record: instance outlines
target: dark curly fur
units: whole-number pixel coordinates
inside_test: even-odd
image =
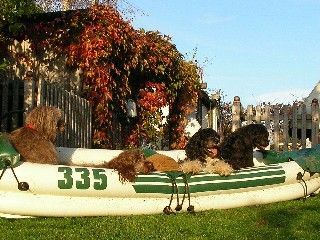
[[[222,142],[220,146],[221,153],[221,157],[234,168],[238,170],[242,168],[254,166],[253,159],[253,149],[258,148],[262,150],[269,145],[269,139],[268,141],[269,134],[265,126],[261,124],[250,124],[240,128],[235,131],[225,138]]]
[[[207,128],[205,129],[201,129],[196,132],[190,139],[187,144],[185,150],[187,158],[192,161],[193,160],[198,160],[203,163],[205,163],[207,157],[211,157],[213,158],[217,157],[218,154],[219,156],[219,150],[218,145],[220,141],[220,137],[218,133],[214,130],[211,128]]]

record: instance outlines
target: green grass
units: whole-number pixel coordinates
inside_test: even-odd
[[[0,239],[22,239],[87,239],[132,239],[136,240],[147,239],[235,239],[319,239],[320,233],[320,194],[315,197],[310,197],[306,201],[298,200],[284,202],[265,205],[223,210],[215,210],[203,212],[199,212],[195,214],[183,213],[179,213],[175,215],[164,215],[164,214],[140,216],[112,217],[55,218],[4,219],[0,217]]]

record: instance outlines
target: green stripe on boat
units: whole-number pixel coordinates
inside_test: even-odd
[[[236,172],[237,174],[242,173],[247,173],[254,172],[262,170],[283,169],[282,168],[280,165],[276,164],[269,164],[271,165],[264,166],[260,166],[249,168],[242,169]],[[138,176],[160,176],[167,177],[167,173],[165,172],[153,172],[153,173],[146,175],[141,174]],[[208,175],[208,173],[202,172],[200,173],[194,176],[203,175]],[[182,172],[176,172],[175,173],[179,174]]]
[[[250,171],[246,169],[246,170],[239,171],[227,177],[223,177],[216,174],[201,173],[196,175],[194,175],[189,179],[189,183],[190,182],[211,181],[225,179],[231,180],[232,179],[236,179],[251,178],[264,176],[279,175],[283,174],[285,173],[281,166],[277,165],[276,167],[264,168],[258,168],[250,169]],[[168,176],[169,173],[158,173],[160,174],[138,175],[135,181],[135,183],[144,182],[161,182],[166,183],[171,182],[170,178]],[[177,183],[181,182],[182,183],[183,181],[181,177],[180,177],[176,179]]]
[[[276,177],[257,179],[247,179],[244,181],[220,182],[222,183],[209,182],[202,184],[189,185],[190,193],[204,192],[211,191],[228,190],[245,188],[261,186],[271,185],[283,183],[285,179],[285,176],[274,176]],[[138,193],[155,193],[172,194],[172,186],[168,184],[169,185],[135,185],[133,186],[137,194]],[[184,186],[179,185],[178,188],[179,193],[184,193]]]
[[[212,174],[202,173],[198,175],[194,175],[187,179],[190,187],[190,192],[194,193],[199,192],[227,190],[252,187],[270,185],[284,183],[285,181],[285,172],[282,167],[278,165],[273,166],[252,168],[239,171],[227,177],[222,177],[216,174]],[[144,175],[138,175],[133,186],[137,193],[159,193],[170,194],[172,193],[171,178],[165,173],[154,173],[156,174]],[[182,177],[181,176],[175,179],[178,185],[184,184]],[[184,193],[184,186],[178,186],[179,192]]]
[[[269,176],[276,176],[283,175],[285,174],[284,170],[280,169],[279,170],[251,172],[250,174],[245,174],[241,173],[233,175],[231,175],[227,177],[223,177],[215,174],[197,175],[192,176],[188,181],[189,183],[198,182],[209,181],[222,180],[224,179],[229,181],[230,180],[237,180],[247,178],[251,178]],[[149,175],[139,175],[136,179],[135,184],[142,183],[147,183],[149,182],[154,183],[158,182],[159,183],[171,183],[171,179],[167,176],[160,176],[162,177],[152,175],[148,176]],[[175,179],[177,183],[183,183],[183,181],[182,177],[178,177],[180,178]]]

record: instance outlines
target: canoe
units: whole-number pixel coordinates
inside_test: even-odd
[[[166,213],[181,211],[197,212],[213,209],[225,209],[253,205],[257,205],[302,198],[320,190],[320,173],[310,173],[304,169],[295,161],[267,164],[263,163],[263,157],[258,151],[255,155],[255,167],[242,169],[226,177],[215,174],[202,173],[195,175],[190,175],[179,172],[155,172],[148,174],[140,174],[136,177],[135,182],[120,182],[118,173],[114,170],[95,167],[86,167],[108,161],[119,154],[122,150],[87,149],[75,148],[58,148],[61,165],[52,165],[15,161],[12,170],[3,168],[0,180],[0,216],[9,218],[30,217],[71,217],[121,215],[158,214],[166,210]],[[167,155],[177,160],[185,158],[184,150],[175,150],[173,151],[159,151],[159,153]]]

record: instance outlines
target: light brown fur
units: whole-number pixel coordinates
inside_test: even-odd
[[[147,158],[148,161],[152,162],[156,171],[178,171],[179,169],[179,165],[177,161],[176,161],[172,158],[163,154],[159,154],[157,153]]]
[[[226,162],[217,158],[211,158],[209,157],[205,160],[207,161],[203,170],[204,172],[211,173],[219,174],[221,176],[229,176],[233,171],[234,173],[234,169]]]
[[[197,174],[201,172],[202,170],[202,164],[199,160],[195,160],[189,161],[191,160],[186,160],[180,164],[179,169],[181,171],[185,173]]]
[[[191,160],[193,161],[187,160],[180,164],[180,170],[186,173],[197,174],[198,174],[202,171],[206,173],[218,174],[221,176],[228,176],[234,171],[232,167],[227,163],[217,158],[213,158],[207,157],[205,163],[200,162],[202,161],[196,160]]]
[[[9,138],[12,144],[20,154],[23,160],[29,162],[39,163],[46,164],[58,164],[59,162],[56,149],[53,143],[56,138],[58,127],[58,122],[61,118],[61,112],[58,108],[46,106],[41,106],[33,109],[26,117],[25,126],[14,131],[9,134]]]
[[[104,167],[117,170],[119,174],[120,181],[123,182],[127,181],[132,182],[136,181],[135,180],[136,175],[140,172],[145,174],[151,172],[155,170],[153,165],[152,162],[148,161],[145,157],[141,149],[131,149],[123,152],[118,155],[117,157],[106,163]]]
[[[142,150],[138,149],[129,149],[121,153],[115,158],[103,165],[102,167],[104,167],[117,170],[119,174],[120,180],[122,182],[128,181],[130,182],[134,182],[137,175],[140,173],[146,174],[155,171],[179,171],[179,164],[172,158],[163,154],[156,153],[146,158]]]

